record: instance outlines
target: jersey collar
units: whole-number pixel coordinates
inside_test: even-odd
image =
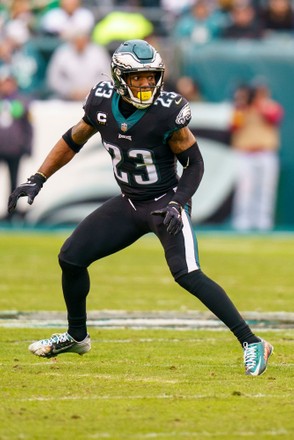
[[[119,101],[121,98],[119,94],[115,93],[114,93],[112,97],[112,112],[115,119],[118,125],[120,130],[124,132],[128,131],[131,128],[145,115],[147,109],[142,110],[138,109],[132,114],[127,118],[124,117],[120,111],[119,106]]]

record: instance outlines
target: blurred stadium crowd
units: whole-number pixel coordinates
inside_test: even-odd
[[[278,153],[280,146],[280,125],[283,118],[282,181],[285,189],[280,196],[280,200],[286,199],[288,190],[294,182],[289,164],[294,162],[291,140],[292,136],[291,87],[288,81],[285,95],[281,94],[280,80],[291,69],[288,60],[294,40],[294,0],[61,0],[1,0],[0,8],[0,167],[4,163],[9,171],[9,191],[14,189],[19,180],[20,163],[23,157],[32,156],[35,125],[30,111],[32,103],[48,105],[56,99],[62,104],[81,105],[92,86],[101,80],[111,78],[110,67],[111,55],[121,42],[130,39],[145,39],[159,50],[166,63],[164,87],[166,91],[176,91],[193,103],[211,103],[230,101],[238,116],[238,125],[229,118],[225,127],[213,127],[210,109],[210,125],[197,126],[197,135],[224,143],[238,151],[240,142],[235,140],[236,136],[246,139],[246,146],[242,140],[240,156],[247,157],[249,151],[257,176],[257,185],[251,185],[253,201],[256,207],[255,188],[260,188],[260,177],[264,171],[257,167],[257,158],[272,156],[276,172],[269,168],[269,179],[264,179],[266,191],[270,199],[265,210],[270,218],[258,229],[267,229],[272,227],[278,181]],[[241,106],[235,100],[236,94],[246,86],[251,94],[260,86],[267,95],[263,103],[250,100]],[[225,202],[211,218],[212,221],[222,221],[231,212],[232,198],[230,193]],[[286,222],[294,213],[288,209],[288,203],[284,203],[281,212],[282,222]],[[285,113],[271,98],[272,91],[285,108],[286,118],[272,116]],[[248,56],[248,43],[256,48],[265,45],[261,52]],[[0,211],[0,220],[7,220],[5,196]],[[269,57],[274,53],[283,54],[288,45],[286,61]],[[242,60],[237,67],[234,63],[238,54]],[[258,64],[261,58],[264,53],[266,61]],[[267,84],[263,82],[271,76],[271,81]],[[253,139],[248,135],[248,131],[254,133]]]
[[[293,0],[109,0],[2,0],[0,7],[0,75],[14,74],[21,92],[37,99],[46,99],[52,96],[70,100],[81,100],[91,85],[101,78],[101,74],[109,74],[109,57],[120,41],[136,38],[145,38],[160,50],[168,61],[172,60],[173,48],[180,42],[188,40],[196,45],[202,45],[218,39],[261,39],[286,37],[293,38],[294,25]],[[174,74],[181,75],[168,64],[167,69],[166,86],[176,89],[178,85]],[[194,100],[202,99],[196,84],[184,83],[189,99]],[[181,88],[180,82],[178,92],[185,94]]]

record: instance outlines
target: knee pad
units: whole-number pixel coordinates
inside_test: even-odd
[[[193,271],[184,275],[183,275],[176,279],[176,282],[182,287],[192,293],[195,294],[196,290],[200,282],[201,284],[205,278],[205,276],[201,270],[199,269],[200,270]]]
[[[71,264],[71,263],[66,262],[59,257],[58,259],[59,263],[60,266],[63,272],[64,273],[72,275],[78,275],[82,272],[86,270],[86,268],[85,268]]]

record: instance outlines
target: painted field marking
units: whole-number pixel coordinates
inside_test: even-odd
[[[226,329],[225,325],[212,314],[209,312],[200,312],[194,311],[184,312],[138,312],[116,311],[94,311],[88,313],[88,327],[116,329],[127,328],[147,329],[149,328],[158,329],[207,329]],[[58,328],[67,327],[66,314],[62,312],[53,312],[47,311],[33,312],[3,311],[0,314],[0,327],[11,328]],[[294,313],[280,312],[243,312],[244,319],[253,327],[260,329],[290,329],[294,328]]]

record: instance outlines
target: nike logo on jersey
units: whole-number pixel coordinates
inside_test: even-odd
[[[187,162],[185,166],[183,166],[183,169],[187,169],[189,165],[190,160],[189,156]]]
[[[164,197],[167,193],[164,194],[158,197],[154,198],[154,201],[157,201]]]
[[[175,100],[175,102],[177,105],[180,104],[183,98],[181,97],[177,100]]]

